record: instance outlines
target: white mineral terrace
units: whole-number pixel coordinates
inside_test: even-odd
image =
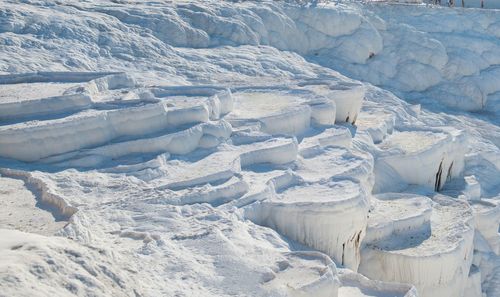
[[[324,149],[317,147],[314,152],[311,148],[306,154],[302,153],[302,157],[297,162],[296,172],[306,181],[313,182],[318,182],[336,176],[341,176],[353,178],[358,180],[367,192],[370,192],[373,186],[373,160],[371,156],[358,151],[350,150],[340,147],[328,147]]]
[[[10,229],[16,229],[21,231],[46,235],[51,235],[55,233],[66,225],[67,221],[56,214],[51,213],[50,204],[41,202],[33,188],[28,187],[22,180],[4,177],[0,177],[3,186],[0,192],[0,224]]]
[[[437,133],[430,131],[397,131],[390,136],[382,143],[378,146],[383,150],[387,150],[392,148],[401,150],[405,154],[414,154],[422,152],[428,150],[433,147],[433,146],[445,141],[448,138],[446,134],[442,133]]]
[[[396,190],[399,185],[393,183],[395,178],[401,180],[402,183],[425,186],[430,189],[441,190],[445,183],[462,175],[464,164],[464,156],[465,152],[463,146],[466,141],[464,134],[460,131],[432,130],[418,129],[420,130],[396,131],[383,140],[378,146],[382,150],[375,158],[375,192],[391,191]]]
[[[372,138],[375,143],[379,143],[383,141],[388,134],[392,134],[395,123],[395,117],[392,113],[377,111],[379,112],[371,112],[369,113],[361,112],[357,119],[356,124],[358,131],[366,131],[370,134]]]
[[[296,106],[301,104],[301,98],[288,94],[284,94],[269,92],[251,91],[247,92],[234,93],[234,101],[235,99],[234,109],[231,116],[237,117],[238,118],[249,119],[261,117],[266,117],[275,114],[280,113],[288,108]]]
[[[489,247],[494,253],[499,254],[500,252],[500,205],[491,200],[483,199],[485,200],[473,201],[469,201],[474,214],[476,227],[476,232],[479,232],[481,236],[485,239],[489,246]]]
[[[268,226],[297,241],[324,252],[331,256],[335,261],[356,271],[359,264],[359,250],[361,242],[365,234],[366,220],[366,215],[368,208],[367,198],[359,185],[347,180],[322,184],[312,184],[307,187],[314,189],[315,196],[311,198],[301,186],[293,186],[284,190],[268,199],[248,207],[247,216],[255,222],[262,225]]]
[[[311,90],[319,95],[323,96],[335,103],[336,107],[336,122],[342,122],[355,123],[358,117],[362,104],[366,90],[364,86],[354,83],[331,83],[311,80],[300,85],[306,89]]]
[[[397,205],[389,209],[375,206],[372,210],[373,215],[369,217],[367,231],[376,230],[377,234],[367,238],[361,251],[361,262],[359,270],[364,276],[381,280],[396,280],[403,283],[411,283],[415,285],[420,296],[434,296],[439,293],[449,296],[459,296],[464,289],[467,282],[472,261],[474,228],[472,211],[466,202],[439,195],[434,196],[430,210],[430,203],[426,197],[418,197],[401,194],[393,194],[389,196],[382,196],[384,202],[393,202]],[[399,211],[409,205],[408,213]],[[383,269],[390,266],[392,269]],[[381,202],[377,200],[376,205]]]
[[[234,93],[234,107],[233,111],[228,117],[230,122],[240,123],[239,124],[256,122],[260,124],[263,132],[271,134],[280,134],[299,135],[305,132],[311,125],[311,118],[314,114],[314,109],[306,103],[315,99],[312,93],[276,92],[248,90],[240,92]],[[326,114],[326,117],[334,118],[335,105],[330,107],[330,115]],[[319,109],[317,113],[322,115]]]
[[[407,284],[391,283],[371,280],[359,274],[353,273],[348,270],[342,269],[339,274],[339,278],[343,286],[339,288],[338,295],[340,297],[370,297],[368,296],[376,297],[383,296],[406,297],[414,297],[418,296],[417,290],[411,285]]]
[[[18,84],[0,84],[0,103],[9,103],[26,101],[39,100],[45,98],[60,96],[64,94],[66,90],[73,87],[82,86],[82,83],[20,83]]]
[[[485,0],[481,9],[478,0],[454,1],[456,7],[413,0],[370,1],[268,0],[222,1],[0,0],[0,296],[85,296],[326,297],[500,297],[500,19],[499,0]]]
[[[447,107],[461,105],[460,110],[473,110],[498,102],[496,32],[477,49],[452,34],[446,39],[415,24],[414,15],[405,15],[417,28],[393,24],[392,5],[385,11],[359,3],[318,4],[318,13],[311,13],[311,7],[273,2],[187,1],[136,3],[134,8],[116,10],[126,3],[96,4],[87,1],[53,10],[55,16],[40,18],[50,26],[71,10],[73,19],[83,22],[76,10],[86,11],[84,24],[59,30],[71,44],[81,36],[98,43],[63,56],[65,65],[80,64],[79,69],[90,69],[95,57],[104,70],[110,62],[123,72],[45,72],[11,73],[10,69],[24,69],[35,62],[5,68],[6,59],[0,58],[0,179],[0,290],[8,296],[210,296],[431,297],[497,297],[500,286],[500,226],[498,136],[485,140],[484,135],[500,133],[488,120],[488,109],[471,120],[468,114],[434,113],[437,107],[425,101],[442,97]],[[29,3],[1,3],[0,50],[28,36],[40,42],[52,39],[30,21],[11,22],[11,16],[24,17],[16,5],[38,10]],[[329,69],[329,65],[370,82],[355,81]],[[377,85],[383,86],[416,102],[410,105]],[[455,32],[458,28],[430,22],[434,29]],[[391,46],[406,38],[412,42],[401,51]],[[499,23],[487,19],[488,32],[500,29]],[[479,55],[478,69],[467,60]]]
[[[300,143],[299,147],[302,155],[307,154],[315,150],[317,146],[324,147],[330,146],[334,146],[350,148],[352,143],[352,135],[349,129],[345,127],[339,126],[334,128],[328,128],[323,131],[319,133],[311,135],[304,137]]]
[[[124,74],[113,74],[77,83],[68,83],[66,92],[58,83],[52,92],[39,95],[65,101],[65,112],[36,113],[37,99],[32,112],[5,119],[0,128],[0,157],[22,161],[12,168],[1,168],[2,193],[5,218],[0,221],[6,227],[34,233],[68,236],[88,243],[95,241],[93,232],[111,234],[118,252],[127,254],[153,244],[164,254],[170,249],[164,236],[211,256],[225,252],[224,266],[244,270],[253,265],[247,281],[266,293],[281,292],[288,296],[364,297],[369,296],[451,296],[478,297],[481,286],[480,258],[473,263],[474,235],[481,244],[481,255],[500,252],[499,232],[500,214],[498,205],[481,197],[481,189],[473,175],[465,178],[461,197],[473,199],[470,203],[432,192],[440,189],[449,181],[459,182],[464,168],[464,135],[457,129],[398,126],[395,113],[370,106],[360,109],[366,89],[358,84],[305,81],[289,88],[250,89],[229,89],[211,86],[140,86]],[[13,240],[3,247],[15,251],[27,241],[42,252],[64,262],[67,256],[60,253],[60,246],[73,246],[63,238],[53,243],[35,236],[22,241],[19,232],[2,230]],[[372,192],[385,192],[410,185],[428,191],[430,197],[414,194],[388,193],[372,196]],[[259,237],[241,250],[228,240],[241,237]],[[249,248],[254,258],[271,257],[260,264],[248,264],[242,255]],[[88,107],[68,98],[78,92],[90,99]],[[76,252],[99,261],[100,257],[84,248],[72,247]],[[156,252],[147,251],[154,263],[162,263]],[[233,227],[219,230],[219,220]],[[174,232],[175,226],[184,226],[186,232]],[[26,166],[38,166],[36,171],[25,170]],[[52,84],[46,81],[33,86]],[[133,283],[126,272],[123,277]]]
[[[425,197],[414,195],[403,196],[398,194],[383,194],[375,196],[371,201],[371,207],[368,216],[367,236],[363,242],[368,243],[382,240],[394,234],[401,234],[417,232],[419,230],[425,232],[430,228],[430,219],[432,211],[432,204],[431,200]]]
[[[296,253],[290,253],[285,256],[287,260],[279,262],[277,271],[270,275],[263,286],[274,287],[281,287],[291,296],[337,296],[340,283],[335,265],[330,259],[323,254],[315,252],[298,252]]]
[[[57,97],[57,100],[69,105],[67,109],[77,113],[62,115],[55,119],[23,122],[0,126],[0,156],[27,161],[34,161],[60,154],[72,152],[69,156],[82,155],[76,151],[101,145],[93,151],[87,151],[83,155],[95,155],[99,157],[110,157],[115,158],[128,154],[137,153],[160,152],[187,153],[199,146],[212,146],[218,144],[216,138],[229,136],[226,131],[230,128],[224,122],[192,127],[180,132],[178,127],[206,122],[210,119],[218,119],[223,111],[230,109],[232,105],[230,94],[221,89],[223,101],[211,92],[210,96],[188,99],[181,97],[173,97],[160,102],[135,106],[123,105],[113,106],[109,109],[91,109],[92,105],[84,106],[86,110],[78,110],[79,103],[65,97]],[[95,96],[104,91],[109,87],[118,88],[134,86],[134,82],[121,83],[125,78],[119,75],[112,75],[109,79],[101,78],[91,81],[87,85],[93,86],[92,91],[87,93]],[[182,145],[174,143],[171,139],[185,139]],[[151,136],[142,140],[131,140],[139,136]],[[95,166],[101,161],[93,160],[88,166]],[[83,166],[87,161],[77,163],[72,166]],[[45,161],[61,160],[65,158],[57,157]],[[112,141],[118,142],[114,144],[107,144]],[[152,136],[153,132],[161,135]],[[57,139],[57,146],[53,141]],[[120,78],[117,82],[114,77]],[[80,96],[76,94],[67,96]]]

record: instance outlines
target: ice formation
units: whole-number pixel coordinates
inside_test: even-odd
[[[497,297],[500,293],[500,141],[499,116],[500,14],[498,10],[462,9],[410,4],[341,2],[298,5],[287,1],[175,1],[145,2],[109,1],[5,1],[0,1],[0,291],[6,295],[55,296],[304,296]]]

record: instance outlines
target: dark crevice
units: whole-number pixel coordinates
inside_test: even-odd
[[[361,242],[360,240],[362,231],[361,231],[359,233],[358,231],[356,238],[355,243],[356,251],[359,247]]]
[[[449,168],[448,167],[447,178],[447,179],[445,180],[450,181],[452,177],[452,171],[454,163],[452,162]]]
[[[353,122],[352,120],[352,125],[355,125],[357,118],[357,113],[354,117]]]
[[[341,265],[344,265],[345,248],[345,243],[343,243],[342,246],[342,256]]]
[[[435,185],[434,189],[436,192],[439,191],[439,190],[441,186],[441,181],[443,168],[443,159],[440,163],[438,170],[436,174],[435,181]]]

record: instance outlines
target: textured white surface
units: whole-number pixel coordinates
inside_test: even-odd
[[[500,291],[499,225],[498,202],[500,195],[500,141],[499,114],[500,15],[498,11],[401,4],[344,2],[301,6],[275,1],[38,1],[0,0],[0,196],[3,209],[0,221],[0,291],[5,295],[56,296],[327,296],[331,297],[390,296],[496,297]],[[40,208],[39,201],[52,208]]]

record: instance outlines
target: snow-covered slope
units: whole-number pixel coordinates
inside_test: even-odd
[[[298,5],[275,1],[100,1],[0,1],[0,206],[0,291],[9,296],[21,295],[136,296],[436,296],[493,297],[500,294],[499,206],[500,200],[500,34],[499,10],[453,9],[422,5],[342,3]]]

